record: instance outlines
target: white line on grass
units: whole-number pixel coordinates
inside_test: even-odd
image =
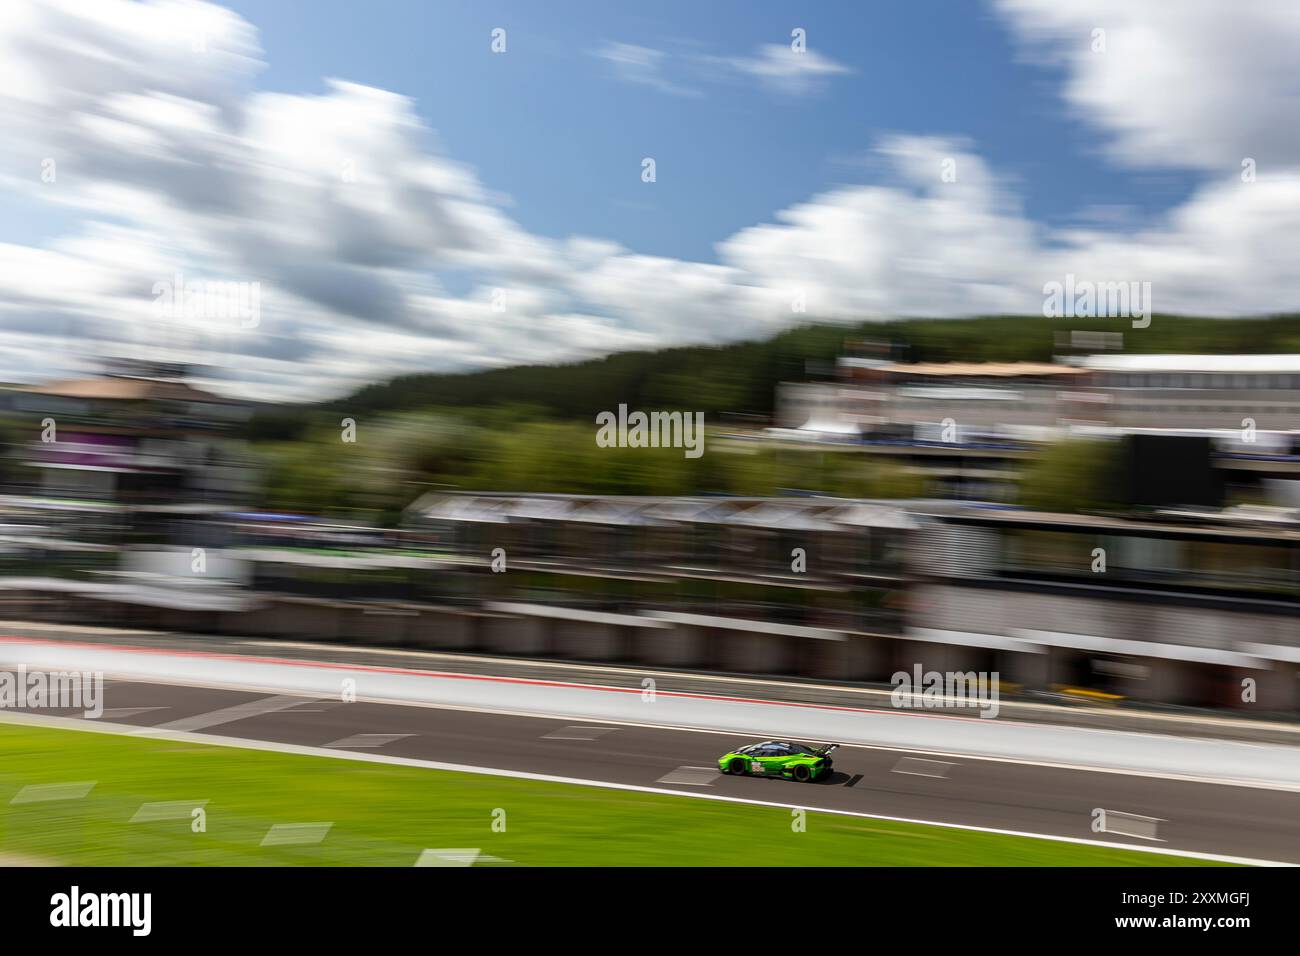
[[[181,801],[147,802],[142,804],[131,819],[130,823],[143,823],[192,818],[194,810],[205,806],[209,802],[206,798],[201,800]]]
[[[489,864],[499,864],[512,863],[513,861],[487,854],[483,854],[479,848],[441,848],[423,850],[413,867],[468,867],[476,863]]]
[[[319,823],[273,824],[261,842],[260,846],[283,846],[314,845],[322,843],[333,825],[332,821]]]
[[[10,801],[11,805],[79,799],[86,797],[98,781],[83,781],[55,784],[29,785],[23,787]]]

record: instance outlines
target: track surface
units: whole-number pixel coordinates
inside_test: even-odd
[[[654,677],[660,690],[694,694],[736,695],[778,701],[903,710],[891,700],[889,689],[858,684],[839,684],[795,678],[682,671],[641,665],[606,664],[569,660],[512,658],[485,654],[266,638],[250,638],[16,621],[0,621],[0,642],[17,638],[146,649],[180,650],[223,655],[254,655],[311,662],[387,666],[452,673],[546,680],[571,680],[583,683],[640,688],[643,678]],[[1101,707],[1003,698],[1000,716],[1022,722],[1152,733],[1163,735],[1281,744],[1300,747],[1300,722],[1291,715],[1260,715],[1171,708]],[[922,713],[970,714],[961,709],[927,707]]]
[[[408,705],[333,700],[115,679],[106,688],[103,721],[268,742],[311,746],[615,783],[931,821],[1295,863],[1300,864],[1300,793],[957,757],[937,758],[904,750],[845,746],[835,753],[835,772],[827,782],[811,784],[709,773],[720,754],[749,741],[730,734]],[[1091,829],[1095,808],[1107,810],[1110,830],[1099,834]],[[81,717],[80,712],[47,710],[42,714]],[[367,733],[388,736],[347,740]]]

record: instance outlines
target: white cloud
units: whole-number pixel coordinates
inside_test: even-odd
[[[889,136],[877,146],[888,172],[879,184],[831,189],[721,241],[717,265],[644,255],[597,236],[554,241],[525,231],[469,168],[446,156],[402,95],[333,80],[317,96],[256,92],[250,83],[261,66],[254,29],[230,12],[191,0],[69,2],[10,0],[0,18],[0,135],[8,147],[0,159],[7,185],[81,210],[82,228],[43,248],[0,244],[0,378],[27,378],[82,369],[86,353],[185,356],[202,363],[242,395],[316,398],[397,373],[570,359],[622,349],[756,337],[804,319],[1038,312],[1044,283],[1070,273],[1100,281],[1151,281],[1156,310],[1225,315],[1295,309],[1294,263],[1300,229],[1300,156],[1289,155],[1280,131],[1253,184],[1239,181],[1234,164],[1157,222],[1049,235],[1022,212],[1013,187],[958,138]],[[187,278],[256,281],[262,285],[262,318],[256,329],[162,322],[152,308],[152,285],[181,271]],[[1159,163],[1162,151],[1212,133],[1219,118],[1198,133],[1190,110],[1170,110],[1167,124],[1142,100],[1127,125],[1103,106],[1091,108],[1129,158]],[[793,87],[841,71],[814,58],[792,71],[772,50],[747,61],[750,74]],[[1281,109],[1295,89],[1263,69],[1257,96],[1242,112]],[[1080,68],[1072,78],[1072,102],[1105,104],[1110,81]],[[1268,127],[1258,117],[1223,127],[1243,143]],[[1245,147],[1219,144],[1196,161],[1213,167]],[[1034,21],[1053,38],[1070,24],[1048,11]],[[653,72],[660,63],[653,55],[624,50],[618,55]],[[1021,31],[1034,11],[1024,0],[1007,7]],[[1214,88],[1199,85],[1207,110],[1224,109]],[[57,159],[56,182],[40,179],[44,157]],[[1245,20],[1265,32],[1281,29],[1257,15]],[[1109,35],[1108,56],[1129,34]]]
[[[1300,223],[1300,168],[1262,175],[1250,184],[1233,177],[1212,182],[1162,218],[1130,232],[1083,230],[1050,235],[1024,217],[1007,185],[993,176],[977,156],[963,152],[958,144],[934,138],[896,137],[883,142],[880,152],[893,163],[896,184],[839,189],[777,214],[778,223],[745,229],[722,245],[723,260],[746,276],[762,276],[771,285],[806,289],[809,313],[845,318],[908,315],[1036,314],[1042,306],[1042,285],[1071,273],[1084,280],[1151,282],[1156,311],[1225,316],[1290,311],[1300,305],[1293,277]],[[955,159],[956,183],[942,182],[941,163]]]
[[[854,73],[851,68],[810,48],[795,50],[791,45],[775,44],[761,45],[751,56],[725,56],[675,52],[624,42],[609,42],[592,54],[609,63],[616,76],[623,81],[679,96],[696,97],[703,95],[699,87],[707,81],[756,80],[769,91],[796,96],[820,90],[829,77]]]
[[[665,71],[665,66],[670,57],[664,50],[623,42],[609,42],[594,52],[595,56],[609,63],[617,76],[625,82],[646,86],[673,95],[695,97],[702,95],[698,90],[669,78]]]
[[[853,69],[811,48],[796,50],[790,45],[772,43],[761,46],[752,57],[715,58],[717,62],[746,76],[757,79],[774,90],[791,95],[805,94],[819,88],[828,77],[853,73]]]
[[[1234,170],[1245,156],[1276,167],[1300,165],[1300,85],[1296,81],[1297,54],[1300,49],[1300,5],[1293,0],[1253,0],[1247,3],[1227,3],[1217,0],[1136,3],[1131,0],[1092,0],[1086,4],[1048,0],[996,0],[1029,60],[1066,69],[1065,99],[1081,115],[1109,132],[1112,155],[1137,166]],[[1093,30],[1104,30],[1104,51],[1094,51]]]
[[[890,162],[895,184],[837,189],[777,214],[778,223],[746,228],[720,246],[724,261],[776,288],[802,290],[810,314],[837,318],[882,317],[894,314],[939,315],[1026,311],[1024,266],[1038,251],[1034,231],[978,157],[960,151],[955,144],[937,138],[895,137],[882,142],[879,152]],[[958,176],[955,182],[943,181],[944,161],[952,159]]]

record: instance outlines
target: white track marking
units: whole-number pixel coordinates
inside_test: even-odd
[[[273,824],[261,842],[260,846],[286,846],[315,845],[323,842],[333,825],[332,821],[319,823]]]
[[[1168,821],[1163,819],[1120,811],[1103,809],[1104,817],[1104,826],[1101,832],[1157,842],[1167,842],[1157,836],[1158,824]]]
[[[346,702],[339,700],[334,701],[324,700],[303,700],[304,704],[309,703],[313,705],[309,707],[301,706],[293,709],[293,713],[298,714],[325,712],[339,706],[341,706]]]
[[[1168,848],[1157,848],[1081,838],[899,817],[829,808],[812,808],[802,805],[735,797],[721,794],[671,789],[473,766],[355,751],[266,742],[256,740],[87,721],[83,719],[0,711],[0,722],[177,741],[210,746],[396,765],[498,777],[585,786],[629,792],[650,793],[684,798],[714,800],[735,804],[806,810],[829,815],[923,825],[968,832],[980,832],[1057,842],[1245,865],[1288,867],[1297,866],[1292,863]]]
[[[153,802],[142,803],[129,822],[134,823],[143,823],[192,818],[194,810],[205,806],[209,802],[206,798],[200,800]]]
[[[542,735],[542,739],[592,741],[612,731],[616,728],[608,727],[568,726]]]
[[[24,786],[10,801],[10,805],[36,803],[80,799],[86,797],[98,781],[81,781],[75,782]]]
[[[716,768],[687,766],[682,766],[659,778],[658,783],[677,785],[702,786],[711,786],[717,779],[720,773]]]
[[[151,706],[147,707],[137,707],[107,708],[102,712],[101,719],[117,720],[149,712],[160,710],[171,709],[169,706]]]
[[[300,700],[301,706],[294,709],[294,713],[308,713],[325,712],[341,706],[345,706],[350,702],[339,699],[324,699],[317,697],[307,697]],[[300,694],[290,694],[289,696],[303,696]]]
[[[414,736],[413,734],[400,733],[396,734],[376,733],[362,733],[343,738],[325,745],[331,748],[378,748],[398,740]]]
[[[904,757],[890,771],[895,773],[946,779],[950,768],[957,765],[951,762],[931,760],[911,757]]]
[[[180,719],[159,725],[159,729],[182,731],[193,731],[284,710],[312,699],[308,697],[278,695],[255,700],[210,712]]]

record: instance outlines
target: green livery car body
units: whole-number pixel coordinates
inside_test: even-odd
[[[838,744],[812,745],[786,741],[766,741],[736,749],[723,755],[718,761],[719,770],[725,774],[757,776],[790,779],[802,782],[811,782],[824,779],[830,775],[832,767],[831,752],[838,748]]]

